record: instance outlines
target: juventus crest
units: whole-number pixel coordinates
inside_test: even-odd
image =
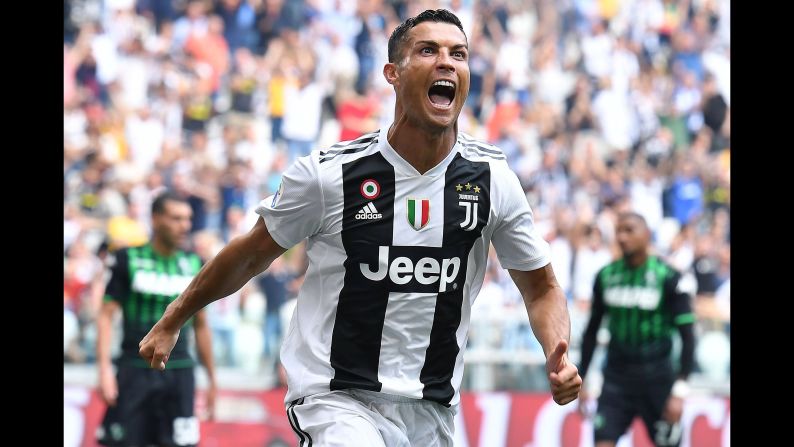
[[[465,209],[465,216],[464,221],[459,224],[464,231],[471,231],[476,228],[478,221],[478,206],[480,187],[467,182],[464,186],[460,184],[456,185],[456,189],[459,193],[459,205]],[[466,192],[463,194],[464,188]]]

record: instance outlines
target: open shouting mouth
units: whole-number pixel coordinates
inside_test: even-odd
[[[441,108],[448,108],[451,104],[455,97],[456,87],[454,82],[447,80],[438,80],[432,84],[428,91],[428,96],[432,104]]]

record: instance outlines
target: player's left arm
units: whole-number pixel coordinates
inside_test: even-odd
[[[664,286],[666,298],[670,304],[670,309],[672,313],[673,323],[677,328],[681,337],[682,344],[680,364],[680,369],[678,375],[679,380],[686,380],[693,368],[694,364],[694,351],[695,347],[694,328],[694,324],[696,320],[691,303],[691,295],[686,289],[682,282],[681,276],[677,271],[673,274],[669,276]]]
[[[561,406],[577,399],[582,380],[575,365],[569,361],[567,353],[570,336],[570,323],[565,296],[555,277],[551,263],[549,246],[535,226],[532,212],[518,177],[510,169],[506,162],[492,163],[492,197],[495,215],[491,242],[496,250],[500,264],[508,270],[524,301],[533,332],[542,345],[546,359],[546,371],[554,401]]]
[[[206,403],[208,414],[208,420],[214,419],[214,406],[217,389],[216,377],[212,347],[211,331],[208,323],[205,308],[195,314],[193,323],[196,340],[196,344],[197,352],[201,362],[205,367],[208,379],[208,387],[206,391]]]
[[[679,373],[673,387],[665,409],[664,418],[672,423],[679,422],[683,408],[683,400],[688,394],[689,389],[687,379],[693,368],[695,344],[694,329],[695,316],[692,309],[690,294],[682,287],[681,276],[677,271],[667,278],[664,286],[665,298],[669,304],[674,324],[678,329],[682,343]]]
[[[570,322],[565,295],[555,277],[551,263],[543,267],[528,271],[509,269],[509,273],[520,292],[525,304],[533,332],[542,345],[546,359],[546,369],[554,401],[560,405],[566,404],[576,399],[581,388],[582,381],[577,368],[568,358],[567,352],[570,339]]]

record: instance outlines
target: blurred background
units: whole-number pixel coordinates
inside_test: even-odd
[[[697,314],[696,370],[690,380],[696,395],[686,403],[684,445],[726,445],[730,416],[730,9],[729,0],[404,0],[64,0],[64,370],[65,446],[93,446],[93,430],[104,409],[95,393],[95,321],[108,275],[105,259],[114,249],[147,241],[152,199],[166,187],[187,198],[193,210],[192,247],[205,261],[231,239],[251,228],[256,204],[277,189],[281,174],[295,158],[391,124],[395,95],[382,76],[390,33],[401,21],[426,9],[448,8],[458,15],[470,40],[471,91],[460,119],[460,130],[501,147],[522,183],[540,231],[551,245],[553,267],[568,298],[572,327],[571,360],[578,362],[580,340],[588,318],[594,274],[618,255],[613,231],[618,212],[632,209],[644,215],[653,231],[654,251],[683,273]],[[475,306],[465,360],[464,398],[455,442],[460,445],[593,445],[587,421],[579,425],[574,403],[557,409],[548,405],[543,351],[531,332],[520,294],[494,256]],[[209,306],[221,392],[216,421],[202,424],[202,445],[293,445],[282,404],[283,382],[276,357],[307,264],[300,244],[236,294]],[[587,381],[596,394],[600,386],[599,347]],[[618,445],[649,445],[638,427]],[[197,369],[200,407],[204,373]],[[608,340],[608,332],[598,335],[602,347]],[[114,332],[120,342],[121,325]]]

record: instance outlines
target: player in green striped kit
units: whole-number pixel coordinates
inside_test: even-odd
[[[650,232],[643,217],[635,213],[624,213],[619,216],[615,234],[624,257],[603,268],[596,276],[590,320],[583,337],[580,373],[585,378],[596,344],[596,336],[604,314],[608,315],[608,326],[610,337],[604,369],[604,382],[593,422],[596,447],[612,447],[628,428],[636,415],[642,418],[654,443],[658,446],[679,446],[681,432],[679,424],[683,403],[687,391],[686,378],[693,368],[694,356],[693,315],[689,295],[683,292],[679,284],[681,275],[658,257],[649,254]],[[681,335],[682,345],[679,370],[675,371],[672,359],[673,335],[676,331]],[[580,408],[585,409],[586,398],[580,396]]]
[[[169,193],[164,193],[155,199],[152,205],[152,240],[142,246],[125,248],[117,251],[97,324],[98,328],[97,356],[100,376],[99,381],[101,396],[108,405],[108,410],[97,434],[99,443],[110,446],[142,446],[146,445],[179,446],[197,445],[199,438],[199,425],[193,413],[195,389],[193,371],[194,362],[189,353],[187,340],[183,333],[178,340],[165,371],[152,370],[138,355],[138,342],[160,318],[168,304],[178,297],[202,266],[198,255],[181,250],[189,234],[192,212],[188,202]],[[207,370],[210,383],[207,395],[208,407],[212,411],[215,392],[215,376],[211,348],[211,335],[204,311],[200,311],[193,319],[198,353]],[[123,320],[122,354],[117,361],[118,374],[114,375],[111,365],[110,346],[113,316],[118,310],[122,310]]]

